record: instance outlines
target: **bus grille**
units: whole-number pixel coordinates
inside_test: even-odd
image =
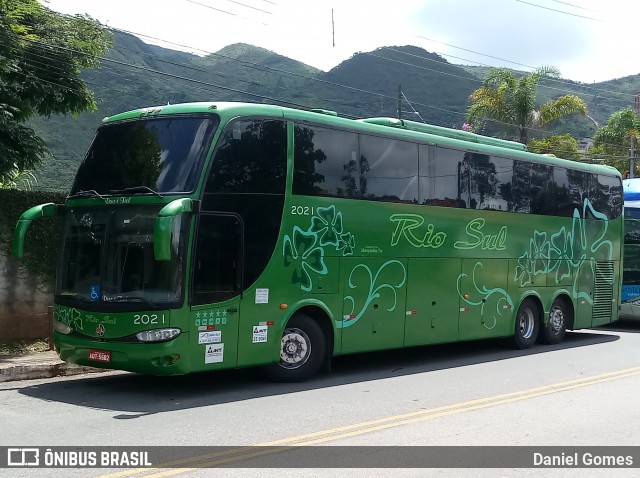
[[[593,311],[593,320],[610,321],[612,316],[613,294],[614,270],[614,265],[613,261],[600,261],[596,263],[595,285]]]

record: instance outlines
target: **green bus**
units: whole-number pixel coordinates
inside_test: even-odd
[[[34,218],[59,216],[62,224],[54,299],[54,344],[61,359],[77,364],[163,375],[262,365],[273,380],[300,381],[329,365],[331,357],[342,354],[507,336],[518,348],[528,348],[536,342],[559,343],[567,331],[598,326],[618,319],[623,229],[621,176],[614,169],[528,153],[524,145],[447,128],[389,118],[347,119],[325,110],[306,111],[271,105],[234,103],[191,103],[142,109],[104,118],[80,167],[64,205],[45,204],[27,210],[17,223],[13,243],[13,256],[22,257],[24,235]]]

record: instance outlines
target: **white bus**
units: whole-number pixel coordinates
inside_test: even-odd
[[[640,320],[640,178],[623,180],[624,202],[624,223],[625,227],[622,296],[620,318]]]

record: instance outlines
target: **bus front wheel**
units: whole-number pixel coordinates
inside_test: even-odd
[[[296,314],[288,322],[282,336],[280,348],[280,362],[267,366],[267,373],[272,380],[283,382],[297,382],[313,376],[322,366],[326,352],[326,341],[323,331],[316,321],[303,314]]]
[[[570,316],[565,301],[561,298],[556,298],[553,303],[550,311],[547,323],[543,327],[541,339],[544,343],[552,345],[560,343],[564,338],[568,321]]]
[[[512,340],[515,347],[519,349],[526,349],[532,346],[536,341],[538,335],[540,322],[539,317],[539,308],[535,300],[528,298],[523,301],[518,310],[516,317],[514,335]]]

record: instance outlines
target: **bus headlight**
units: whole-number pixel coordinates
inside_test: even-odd
[[[170,340],[174,338],[180,334],[182,330],[175,328],[167,328],[163,329],[156,329],[140,332],[136,334],[137,339],[142,342],[161,342]]]
[[[66,335],[71,333],[72,332],[72,328],[66,324],[63,323],[55,319],[54,318],[52,322],[53,330],[55,331]]]

